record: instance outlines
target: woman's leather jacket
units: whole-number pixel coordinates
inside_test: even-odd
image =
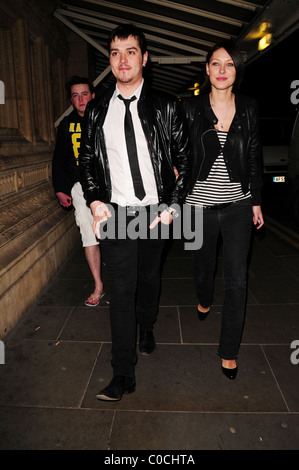
[[[228,133],[226,142],[223,151],[223,155],[231,182],[240,182],[244,195],[250,190],[251,194],[252,205],[260,205],[262,184],[261,146],[259,135],[259,119],[257,103],[251,98],[236,94],[235,98],[236,112]],[[218,121],[210,105],[209,94],[205,94],[186,100],[183,105],[189,126],[191,151],[193,159],[193,166],[191,178],[191,191],[197,180],[204,181],[207,177],[214,162],[220,152],[220,144],[214,126]]]
[[[189,187],[191,168],[188,134],[188,129],[178,100],[172,96],[164,93],[159,94],[149,89],[145,80],[138,103],[138,112],[148,145],[158,191],[159,203],[174,204],[182,204]],[[110,101],[115,88],[114,86],[103,96],[88,103],[85,113],[80,152],[80,160],[81,182],[88,205],[95,200],[106,202],[111,202],[111,183],[109,165],[103,129],[103,125]],[[178,169],[179,179],[175,179],[174,166]]]

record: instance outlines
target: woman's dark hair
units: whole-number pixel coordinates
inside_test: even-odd
[[[68,96],[69,100],[71,97],[71,89],[73,85],[83,84],[87,84],[92,95],[95,91],[94,87],[93,85],[89,79],[85,77],[74,75],[76,76],[72,76],[68,81],[66,85]]]
[[[237,48],[232,41],[224,41],[214,45],[209,51],[206,57],[206,64],[209,64],[211,58],[214,52],[220,49],[220,48],[224,48],[233,60],[236,72],[236,77],[235,82],[233,88],[234,90],[238,90],[241,84],[243,78],[244,72],[244,62],[243,57],[241,53]]]
[[[140,47],[143,56],[147,50],[147,42],[144,34],[139,28],[132,24],[123,24],[125,25],[120,25],[111,32],[109,36],[107,41],[107,45],[109,53],[110,53],[111,43],[117,36],[119,39],[126,39],[130,36],[132,36],[136,38]]]

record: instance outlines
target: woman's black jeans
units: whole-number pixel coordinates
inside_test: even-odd
[[[232,360],[237,358],[243,330],[247,295],[247,280],[248,258],[252,228],[252,220],[253,214],[250,199],[246,199],[221,209],[203,209],[203,247],[194,252],[194,262],[196,291],[199,303],[204,307],[210,307],[213,302],[214,279],[218,237],[221,233],[223,243],[223,262],[224,300],[218,354],[224,359]]]

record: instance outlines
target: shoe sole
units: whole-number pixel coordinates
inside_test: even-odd
[[[141,349],[139,344],[139,351],[141,355],[148,356],[152,354],[156,348],[156,342],[153,346],[152,350],[150,351],[148,351],[142,348]]]
[[[120,398],[111,398],[104,395],[96,395],[96,397],[98,400],[105,401],[119,401],[122,399]]]
[[[118,398],[114,398],[104,395],[97,394],[96,397],[98,399],[104,401],[120,401],[122,397]],[[134,392],[136,388],[136,385],[134,384],[125,391],[124,394],[129,394]]]
[[[150,352],[142,351],[140,351],[140,354],[144,356],[148,356],[152,354],[154,350]]]

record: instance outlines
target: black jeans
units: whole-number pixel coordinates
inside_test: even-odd
[[[247,280],[248,258],[252,228],[252,220],[253,214],[250,199],[245,199],[222,209],[212,209],[203,210],[203,243],[202,248],[194,252],[194,264],[196,291],[199,303],[204,307],[208,307],[213,304],[214,275],[217,251],[217,243],[221,233],[223,244],[223,260],[224,300],[218,353],[222,358],[230,360],[237,358],[243,330],[247,296]]]
[[[111,283],[110,316],[112,348],[112,366],[114,375],[121,375],[130,376],[134,375],[134,371],[137,360],[136,347],[136,320],[141,330],[152,331],[157,316],[160,292],[161,278],[161,259],[165,241],[160,238],[150,239],[150,231],[144,240],[140,238],[132,239],[128,234],[123,238],[115,237],[100,239],[102,257],[107,269]],[[122,228],[121,232],[123,237],[129,224],[134,222],[134,216],[119,217],[116,211],[115,219],[110,221],[117,229]],[[147,218],[147,226],[151,223]]]

